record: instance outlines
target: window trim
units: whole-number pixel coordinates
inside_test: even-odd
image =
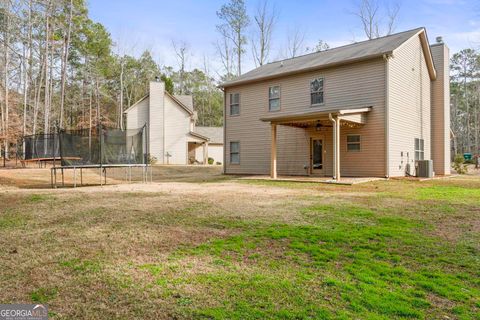
[[[240,141],[236,140],[229,142],[229,156],[230,154],[229,160],[229,164],[234,165],[240,165]],[[232,162],[232,147],[232,143],[238,143],[238,152],[234,153],[233,154],[238,154],[238,162]]]
[[[321,106],[325,105],[325,77],[323,76],[319,76],[310,80],[309,85],[309,86],[310,106],[313,107]],[[321,91],[323,94],[322,101],[323,102],[319,103],[312,104],[312,90],[311,85],[313,81],[318,80],[318,79],[322,79],[322,91]],[[319,90],[317,93],[320,92]]]
[[[268,112],[276,112],[281,111],[282,108],[281,103],[281,91],[282,93],[281,86],[279,85],[269,85],[268,90]],[[279,89],[279,94],[278,98],[274,98],[270,98],[270,89],[274,87],[278,87]],[[276,100],[278,99],[278,102],[279,106],[277,110],[271,110],[270,103],[272,100]]]
[[[361,134],[347,134],[346,143],[347,148],[347,152],[361,152],[362,150],[362,139]],[[359,141],[357,142],[349,142],[347,138],[351,136],[357,136],[359,137]],[[358,145],[359,147],[359,149],[357,150],[349,150],[349,145]]]
[[[229,116],[233,117],[235,116],[239,116],[240,114],[240,107],[241,103],[240,102],[240,93],[238,92],[234,92],[229,94]],[[233,104],[232,101],[232,96],[238,94],[238,102],[237,104]],[[238,113],[236,113],[232,114],[232,105],[238,105]]]
[[[425,160],[425,139],[418,138],[414,138],[414,157],[415,161],[420,161]],[[417,150],[417,139],[419,148]],[[417,160],[417,152],[419,156]],[[422,148],[419,147],[421,146]],[[421,154],[421,158],[420,156]]]

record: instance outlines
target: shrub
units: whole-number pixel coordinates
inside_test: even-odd
[[[208,163],[209,165],[213,165],[214,163],[214,159],[210,157],[208,159]]]
[[[463,174],[467,173],[468,169],[466,164],[464,163],[465,161],[463,156],[459,154],[457,154],[454,159],[453,167],[455,171],[459,174]]]
[[[148,154],[147,156],[147,160],[148,164],[152,165],[156,163],[158,161],[156,157],[151,155],[152,154]]]

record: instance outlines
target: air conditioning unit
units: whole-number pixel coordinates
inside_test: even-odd
[[[415,164],[416,174],[417,177],[428,178],[432,178],[433,176],[433,161],[431,160],[417,160]]]

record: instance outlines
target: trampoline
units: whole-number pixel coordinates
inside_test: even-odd
[[[40,162],[53,161],[53,166],[51,170],[51,186],[57,188],[57,172],[61,173],[61,184],[65,187],[64,170],[73,170],[74,186],[77,187],[77,170],[79,173],[79,183],[83,186],[83,169],[98,169],[100,186],[107,183],[107,169],[116,168],[125,168],[125,178],[131,182],[131,168],[142,168],[142,181],[147,182],[152,179],[151,167],[148,163],[148,143],[146,126],[136,129],[124,130],[99,126],[91,129],[71,130],[63,130],[52,134],[28,136],[24,138],[25,150],[24,161],[35,161]]]

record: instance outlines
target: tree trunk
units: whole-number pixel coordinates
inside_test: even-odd
[[[70,0],[70,5],[69,16],[67,36],[64,42],[64,48],[63,52],[64,52],[62,60],[61,86],[61,92],[60,111],[60,115],[59,124],[60,128],[63,128],[64,109],[65,97],[66,76],[68,61],[69,48],[71,33],[72,24],[73,10],[73,0]]]

